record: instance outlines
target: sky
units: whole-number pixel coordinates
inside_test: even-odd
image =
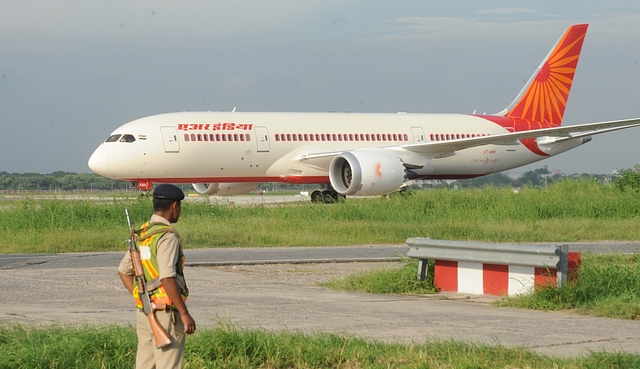
[[[395,113],[498,113],[512,101],[567,27],[577,23],[590,23],[564,119],[566,125],[640,117],[640,1],[457,1],[299,0],[173,1],[1,0],[0,5],[0,128],[0,171],[48,173],[60,170],[89,174],[87,162],[94,149],[120,125],[145,116],[176,111],[268,111],[337,111]],[[605,174],[640,163],[640,127],[596,136],[592,142],[571,151],[520,169],[524,171],[547,166],[552,172]]]

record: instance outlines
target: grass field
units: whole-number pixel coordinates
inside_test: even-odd
[[[183,205],[183,214],[177,226],[183,237],[185,247],[298,246],[377,244],[402,244],[409,237],[421,237],[498,242],[561,242],[607,240],[640,240],[640,191],[620,191],[613,187],[586,180],[568,181],[553,184],[546,189],[523,189],[518,194],[507,188],[490,188],[458,191],[442,189],[418,191],[409,196],[395,196],[391,198],[349,199],[342,203],[327,205],[304,203],[242,206],[228,205],[211,205],[205,202],[187,203]],[[35,198],[18,201],[4,201],[0,210],[0,231],[4,236],[0,241],[0,253],[40,253],[125,250],[124,241],[128,235],[124,209],[129,207],[134,223],[139,224],[147,220],[152,210],[151,199],[117,198],[100,201],[80,200],[47,200]]]
[[[305,246],[403,243],[407,237],[423,237],[500,242],[557,242],[607,240],[640,240],[640,192],[619,190],[590,181],[568,181],[555,184],[546,189],[525,189],[516,194],[509,189],[493,188],[460,191],[444,190],[419,191],[410,196],[362,200],[352,199],[333,205],[293,204],[274,206],[239,206],[186,203],[178,226],[187,247],[282,246]],[[640,368],[640,356],[623,353],[592,352],[584,358],[565,359],[546,357],[524,349],[476,345],[447,341],[432,341],[425,344],[392,344],[321,333],[311,335],[240,328],[222,323],[216,328],[200,330],[186,342],[185,368],[495,368]],[[151,212],[151,201],[147,199],[59,200],[32,199],[18,201],[4,201],[0,210],[0,253],[57,252],[123,250],[128,232],[123,210],[128,207],[135,223],[145,222]],[[77,326],[30,327],[0,325],[0,368],[131,368],[135,359],[135,331],[132,327],[110,326]],[[538,309],[575,309],[583,313],[638,320],[640,301],[640,256],[604,255],[585,255],[579,283],[560,288],[547,289],[530,296],[500,300],[499,304]],[[402,270],[370,273],[327,284],[332,288],[368,291],[374,293],[428,293],[433,291],[430,282],[420,284],[415,281],[415,266],[409,262]]]
[[[583,259],[579,271],[579,277],[573,282],[561,287],[551,287],[542,289],[533,294],[508,298],[498,301],[495,305],[542,310],[557,310],[572,309],[581,314],[621,319],[640,320],[640,254],[623,255],[619,254],[600,255],[587,253],[583,255]]]
[[[631,368],[640,367],[640,356],[622,353],[593,352],[583,358],[556,358],[539,355],[526,349],[461,343],[452,341],[431,341],[424,344],[411,344],[385,343],[346,336],[319,333],[310,335],[288,331],[274,332],[258,329],[246,329],[220,323],[216,328],[199,330],[194,335],[187,338],[184,363],[184,368],[411,368]],[[80,368],[84,369],[101,368],[133,368],[135,360],[136,338],[134,327],[104,326],[65,327],[61,326],[42,327],[0,326],[0,368]]]

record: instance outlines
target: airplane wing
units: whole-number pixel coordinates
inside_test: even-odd
[[[548,137],[552,141],[559,142],[576,138],[595,135],[622,129],[630,128],[640,126],[640,118],[633,119],[593,123],[569,126],[563,126],[551,128],[512,132],[496,135],[482,137],[468,138],[434,142],[407,145],[399,146],[403,149],[419,153],[442,154],[448,154],[460,150],[489,144],[504,145],[511,145],[516,144],[518,140],[529,138]]]

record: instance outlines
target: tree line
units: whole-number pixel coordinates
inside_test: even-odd
[[[597,180],[601,183],[612,183],[622,190],[630,188],[640,190],[640,163],[632,169],[623,169],[616,175],[575,174],[570,176],[550,173],[546,166],[526,173],[516,178],[511,177],[501,173],[466,180],[448,181],[420,181],[413,185],[413,189],[440,187],[463,188],[476,188],[488,185],[498,186],[525,187],[544,187],[556,181],[574,178]],[[125,181],[111,179],[92,173],[80,173],[57,171],[49,174],[27,173],[9,173],[5,171],[0,171],[0,191],[50,191],[48,192],[85,190],[96,191],[121,191],[135,189],[135,184]],[[286,191],[297,190],[301,188],[308,190],[309,186],[277,184],[277,190]],[[274,189],[274,184],[261,184],[260,189],[269,188]]]
[[[29,173],[9,173],[5,171],[0,171],[0,190],[7,191],[49,191],[53,192],[58,191],[89,190],[125,190],[130,188],[130,183],[126,181],[114,180],[92,173],[78,173],[58,171],[49,174]]]

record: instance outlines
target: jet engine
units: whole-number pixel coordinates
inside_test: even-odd
[[[330,164],[329,171],[329,175],[331,184],[336,191],[343,195],[356,196],[388,194],[398,189],[406,179],[406,170],[401,160],[396,156],[388,153],[382,150],[355,150],[342,153],[334,157]]]
[[[250,192],[254,190],[258,187],[259,183],[247,182],[249,183],[213,183],[209,184],[205,183],[196,183],[192,184],[194,188],[198,193],[210,195],[222,196],[226,196],[242,194]]]

